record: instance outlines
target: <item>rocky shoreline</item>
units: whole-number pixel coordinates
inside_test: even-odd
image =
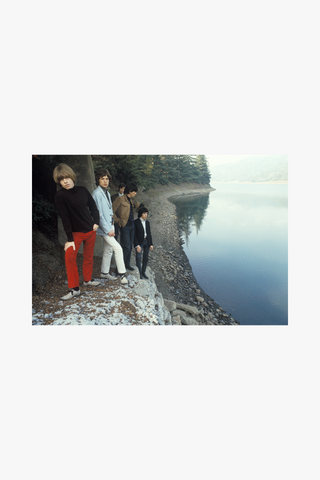
[[[179,230],[176,213],[176,207],[169,199],[174,197],[206,195],[215,189],[207,185],[191,184],[161,186],[160,190],[154,189],[146,192],[138,193],[137,199],[145,204],[149,210],[148,218],[150,222],[154,246],[154,250],[149,255],[149,265],[153,271],[157,286],[164,299],[173,301],[177,305],[181,304],[196,308],[199,313],[197,317],[197,324],[207,324],[238,325],[239,322],[226,312],[215,300],[205,293],[195,278],[191,266],[182,246],[183,242],[182,235]]]
[[[81,296],[66,302],[61,301],[60,297],[66,293],[67,285],[63,247],[58,242],[44,237],[40,232],[33,232],[33,274],[32,325],[216,325],[236,325],[240,323],[226,313],[216,301],[205,293],[195,279],[188,259],[183,249],[183,239],[179,231],[175,205],[169,201],[171,197],[204,195],[214,190],[209,186],[202,186],[196,184],[162,186],[146,192],[138,191],[137,200],[145,204],[148,209],[154,246],[154,250],[150,252],[147,273],[149,280],[141,280],[137,267],[127,275],[129,285],[121,285],[118,277],[114,276],[114,280],[100,279],[101,257],[95,256],[93,277],[101,282],[97,287],[83,287],[81,282]],[[82,283],[82,255],[78,254],[77,262]],[[135,266],[135,255],[132,251],[131,265]],[[110,270],[114,275],[115,265]]]

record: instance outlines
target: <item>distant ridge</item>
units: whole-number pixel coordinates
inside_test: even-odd
[[[287,155],[272,155],[268,156],[258,156],[248,157],[233,163],[215,166],[211,168],[211,182],[288,182],[288,159]]]

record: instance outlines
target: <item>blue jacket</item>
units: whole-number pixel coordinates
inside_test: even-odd
[[[97,234],[102,236],[106,236],[113,229],[112,224],[113,213],[112,204],[111,198],[109,192],[105,193],[105,190],[99,186],[93,191],[92,195],[93,199],[94,199],[100,214],[99,224],[99,228],[97,230]]]

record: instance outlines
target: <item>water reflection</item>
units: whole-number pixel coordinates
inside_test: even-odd
[[[206,213],[209,203],[209,194],[204,195],[190,198],[190,197],[174,199],[170,200],[176,205],[176,209],[178,218],[178,225],[181,231],[183,232],[186,243],[188,247],[189,237],[195,226],[196,232],[197,234],[199,232],[204,219],[206,215]]]
[[[196,278],[203,289],[243,325],[288,325],[288,185],[218,184],[215,191],[197,198],[189,197],[174,200],[177,209],[178,223],[186,243],[185,250]]]

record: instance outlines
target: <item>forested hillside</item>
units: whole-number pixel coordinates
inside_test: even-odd
[[[157,184],[167,185],[170,182],[177,184],[184,182],[194,182],[202,184],[209,184],[210,180],[210,174],[205,155],[92,155],[94,169],[101,167],[107,168],[114,179],[118,182],[134,182],[147,190]]]

